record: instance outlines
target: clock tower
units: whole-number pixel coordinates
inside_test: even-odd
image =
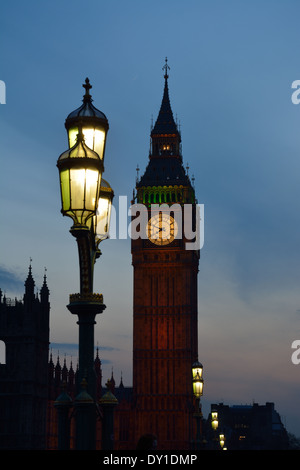
[[[151,433],[157,435],[158,449],[189,449],[194,436],[192,376],[192,365],[198,358],[197,315],[197,279],[200,249],[190,249],[191,237],[190,233],[194,233],[197,207],[193,185],[183,165],[181,147],[181,135],[173,116],[169,98],[168,79],[169,67],[166,60],[164,71],[164,90],[160,110],[155,124],[151,130],[151,141],[148,165],[143,176],[137,182],[134,197],[135,203],[144,208],[144,237],[133,237],[131,242],[132,260],[134,276],[133,323],[133,397],[136,416],[135,423],[136,441],[144,434]]]

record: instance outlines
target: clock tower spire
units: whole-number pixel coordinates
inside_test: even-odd
[[[136,184],[136,202],[143,205],[148,222],[145,230],[148,238],[132,238],[131,247],[134,276],[133,329],[133,390],[136,418],[135,425],[137,441],[142,434],[151,433],[157,435],[158,449],[189,449],[193,434],[193,411],[192,364],[198,359],[197,288],[197,279],[199,259],[199,251],[186,249],[187,240],[183,229],[185,222],[185,206],[189,206],[195,216],[196,204],[195,191],[183,166],[181,150],[181,136],[173,116],[169,97],[168,76],[169,67],[166,59],[164,67],[164,87],[163,96],[157,119],[151,131],[151,146],[146,170]],[[170,209],[167,215],[158,208],[163,206]]]
[[[169,97],[168,80],[169,76],[167,72],[170,68],[167,64],[167,57],[163,70],[165,71],[164,78],[165,80],[163,96],[158,116],[154,126],[151,132],[152,150],[150,157],[168,156],[176,155],[177,157],[181,157],[180,152],[179,145],[181,141],[181,137],[174,119]]]
[[[167,64],[167,57],[166,62],[163,68],[165,72],[164,77],[165,81],[162,101],[156,122],[151,131],[151,142],[148,165],[144,174],[137,184],[137,201],[144,203],[159,203],[180,202],[191,203],[195,202],[195,195],[193,187],[187,174],[183,166],[181,148],[181,134],[174,119],[169,96],[168,80],[169,76],[167,72],[170,68]]]

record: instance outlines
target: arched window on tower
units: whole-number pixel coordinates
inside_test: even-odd
[[[6,346],[4,341],[2,340],[0,340],[0,364],[6,364]]]

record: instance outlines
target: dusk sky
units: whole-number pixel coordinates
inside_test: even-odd
[[[300,2],[296,0],[171,0],[56,1],[17,1],[2,4],[0,22],[0,79],[6,84],[6,104],[0,104],[0,218],[0,287],[7,297],[22,297],[30,259],[37,290],[41,288],[46,267],[51,306],[50,319],[50,345],[55,362],[59,351],[61,365],[65,356],[77,364],[78,324],[66,307],[70,294],[79,292],[79,266],[76,242],[69,232],[73,220],[61,215],[57,158],[68,146],[64,122],[68,114],[82,104],[84,78],[89,77],[94,105],[107,115],[110,126],[107,139],[104,176],[114,189],[116,211],[120,196],[127,196],[129,209],[138,164],[142,175],[148,162],[151,119],[155,121],[160,107],[164,82],[162,68],[167,55],[169,67],[169,90],[172,109],[181,126],[183,158],[195,180],[198,202],[204,205],[205,239],[201,254],[198,282],[199,334],[199,358],[204,367],[203,411],[206,418],[211,403],[221,402],[231,405],[273,402],[289,432],[300,437],[300,366],[292,362],[292,342],[300,339],[300,106],[292,103],[292,82],[300,79]],[[117,385],[122,373],[124,386],[132,386],[132,307],[133,291],[130,238],[103,241],[102,255],[95,265],[95,292],[103,294],[107,309],[96,319],[95,340],[99,347],[104,382],[111,376],[112,368]]]

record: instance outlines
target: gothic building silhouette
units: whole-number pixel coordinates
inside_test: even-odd
[[[48,378],[47,369],[49,345],[49,292],[45,274],[43,285],[39,294],[35,294],[35,284],[32,274],[31,264],[26,281],[24,297],[22,301],[7,299],[0,289],[0,340],[5,344],[5,363],[0,365],[0,449],[45,449],[46,443],[46,415],[48,399]]]

